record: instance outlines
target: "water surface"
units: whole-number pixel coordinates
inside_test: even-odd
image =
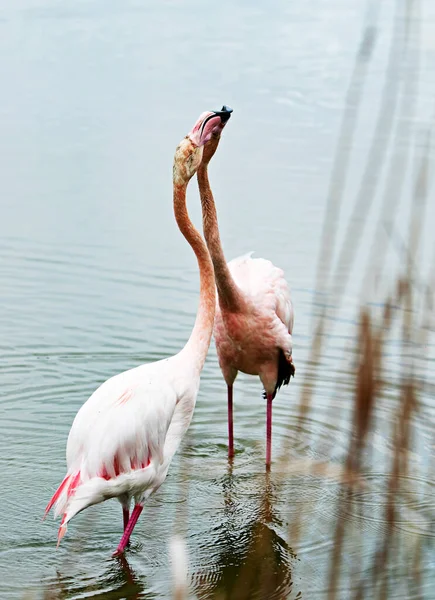
[[[286,443],[293,458],[344,461],[350,428],[352,355],[344,350],[354,343],[361,284],[377,219],[375,210],[368,211],[365,236],[331,327],[311,410],[300,431],[297,399],[309,367],[316,268],[330,173],[349,81],[367,13],[365,1],[353,1],[203,3],[198,1],[147,3],[130,0],[86,1],[14,0],[0,6],[0,194],[0,353],[1,359],[0,486],[0,597],[9,599],[22,598],[24,591],[50,590],[56,598],[169,598],[168,539],[179,530],[186,537],[194,595],[210,599],[220,590],[241,598],[238,577],[256,538],[265,539],[270,551],[265,564],[274,581],[274,597],[324,598],[336,516],[338,488],[313,478],[282,477],[277,468],[267,479],[264,472],[265,407],[258,379],[240,376],[235,387],[236,460],[231,470],[226,459],[226,394],[213,343],[205,367],[192,425],[161,490],[147,503],[125,562],[109,558],[121,535],[122,515],[115,500],[90,509],[75,519],[59,550],[55,550],[57,525],[51,519],[41,524],[44,507],[64,474],[66,438],[76,411],[101,382],[122,370],[175,353],[183,346],[193,325],[198,296],[198,275],[194,256],[175,226],[171,200],[171,171],[174,148],[201,112],[227,103],[235,109],[210,171],[219,213],[222,241],[228,259],[252,250],[283,268],[291,287],[296,313],[293,348],[298,377],[274,401],[274,457]],[[379,106],[392,31],[393,4],[388,1],[374,18],[379,31],[367,79],[343,209],[335,226],[341,241],[363,169]],[[427,475],[433,450],[434,401],[429,384],[421,392],[422,415],[413,465],[415,496],[403,505],[402,525],[407,545],[425,539],[424,549],[433,552],[434,483]],[[376,434],[370,443],[380,470],[372,474],[363,498],[374,508],[362,515],[349,514],[357,548],[364,539],[365,559],[358,566],[361,574],[375,553],[376,535],[385,525],[381,497],[392,446],[385,426],[396,406],[386,397]],[[422,4],[420,79],[415,117],[403,145],[413,144],[432,118],[435,11],[428,1]],[[408,236],[409,211],[405,202],[396,211],[396,243],[391,245],[382,286],[369,300],[380,302],[404,260],[400,242]],[[418,270],[423,282],[429,272],[435,203],[428,202]],[[399,337],[391,342],[387,361],[394,379],[403,367]],[[308,506],[302,537],[293,540],[288,524]],[[434,585],[434,562],[422,561],[423,589]],[[189,208],[197,224],[201,216],[194,182],[189,191]],[[426,367],[434,364],[433,339],[425,346]],[[252,598],[272,597],[258,585]],[[343,562],[355,569],[350,551]],[[404,182],[410,189],[411,171]]]

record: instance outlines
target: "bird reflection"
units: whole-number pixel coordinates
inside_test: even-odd
[[[110,565],[103,577],[95,580],[77,585],[75,584],[72,590],[66,584],[67,578],[57,571],[57,581],[55,586],[51,586],[45,593],[44,599],[51,600],[62,600],[79,596],[84,597],[92,596],[95,600],[137,600],[146,598],[150,599],[155,598],[154,594],[145,593],[144,581],[140,581],[124,556],[120,556],[114,561],[110,561]]]
[[[116,578],[120,585],[117,590],[120,594],[119,598],[126,598],[126,600],[139,600],[139,598],[152,597],[143,595],[144,587],[142,583],[140,583],[134,571],[130,566],[125,556],[121,555],[116,560],[116,565],[114,568]]]
[[[234,600],[288,598],[292,590],[291,569],[290,562],[294,555],[287,542],[275,531],[281,524],[275,512],[276,494],[268,472],[256,478],[255,484],[258,495],[253,509],[244,502],[237,498],[237,481],[233,474],[233,467],[230,463],[222,484],[225,507],[222,526],[219,531],[219,539],[217,543],[222,547],[215,565],[208,565],[214,572],[211,576],[209,572],[197,573],[194,577],[196,582],[195,593],[199,599]]]

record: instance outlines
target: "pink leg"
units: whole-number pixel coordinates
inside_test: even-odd
[[[266,435],[266,469],[270,471],[271,459],[271,452],[272,430],[272,395],[268,393],[267,398],[267,412]]]
[[[123,513],[123,526],[125,532],[127,525],[129,521],[129,508],[124,506],[122,507]]]
[[[125,529],[116,551],[113,554],[114,557],[123,554],[124,551],[129,541],[132,532],[143,509],[143,506],[139,504],[136,504],[132,512],[131,516]]]
[[[232,385],[227,385],[228,395],[228,457],[230,458],[234,457],[234,449],[233,426],[233,389]]]

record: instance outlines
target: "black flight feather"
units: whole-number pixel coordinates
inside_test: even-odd
[[[294,365],[288,362],[285,357],[284,353],[280,348],[278,358],[278,369],[277,382],[272,397],[274,399],[278,390],[280,389],[282,385],[288,385],[292,376],[294,377],[295,371]],[[263,392],[263,397],[266,398],[267,397],[266,392]]]

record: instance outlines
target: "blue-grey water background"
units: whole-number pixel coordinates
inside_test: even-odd
[[[231,477],[226,460],[226,393],[212,342],[191,427],[162,489],[150,500],[137,527],[128,560],[131,571],[109,558],[121,534],[121,509],[114,500],[78,515],[57,552],[54,520],[40,522],[45,506],[64,474],[66,438],[76,411],[102,381],[122,370],[175,353],[182,347],[193,325],[198,296],[198,274],[194,255],[177,229],[172,213],[171,174],[174,149],[202,111],[228,104],[235,109],[210,170],[219,215],[222,241],[228,259],[253,250],[284,269],[295,305],[294,356],[298,376],[274,401],[274,457],[287,440],[293,457],[342,461],[347,449],[352,390],[347,381],[353,357],[345,351],[356,335],[357,310],[380,199],[370,210],[358,254],[329,337],[303,437],[296,437],[298,400],[312,340],[312,301],[327,190],[349,80],[369,9],[365,0],[237,2],[98,0],[2,0],[0,12],[0,598],[22,598],[24,591],[50,590],[64,598],[91,598],[112,592],[111,598],[169,598],[168,539],[180,525],[189,553],[192,593],[207,599],[230,561],[243,562],[251,525],[261,518],[260,493],[264,486],[265,407],[258,379],[240,376],[235,385],[235,434],[237,454]],[[307,599],[325,597],[336,489],[327,494],[319,482],[284,483],[273,473],[272,524],[281,570],[291,572],[291,594]],[[335,226],[341,241],[362,174],[379,107],[392,32],[394,2],[389,1],[374,9],[378,32],[364,92],[342,212]],[[420,397],[424,418],[418,421],[418,443],[412,456],[415,497],[406,510],[402,525],[412,544],[421,534],[433,556],[434,481],[428,475],[433,446],[434,401],[430,386]],[[417,107],[406,144],[418,156],[419,140],[433,118],[435,90],[435,8],[429,0],[420,4],[420,72]],[[405,261],[401,241],[408,238],[412,160],[382,281],[369,300],[380,302]],[[418,277],[425,282],[430,274],[435,208],[433,193],[428,203],[418,259]],[[355,523],[368,547],[383,524],[376,498],[377,473],[372,474],[373,516]],[[316,506],[295,549],[287,526],[301,506]],[[390,457],[391,441],[381,426],[371,440],[381,474]],[[399,336],[390,343],[387,361],[393,379],[402,371]],[[434,562],[422,560],[423,589],[433,592]],[[188,192],[191,217],[200,225],[200,209],[195,181]],[[431,337],[424,349],[426,374],[433,383],[434,349]]]

